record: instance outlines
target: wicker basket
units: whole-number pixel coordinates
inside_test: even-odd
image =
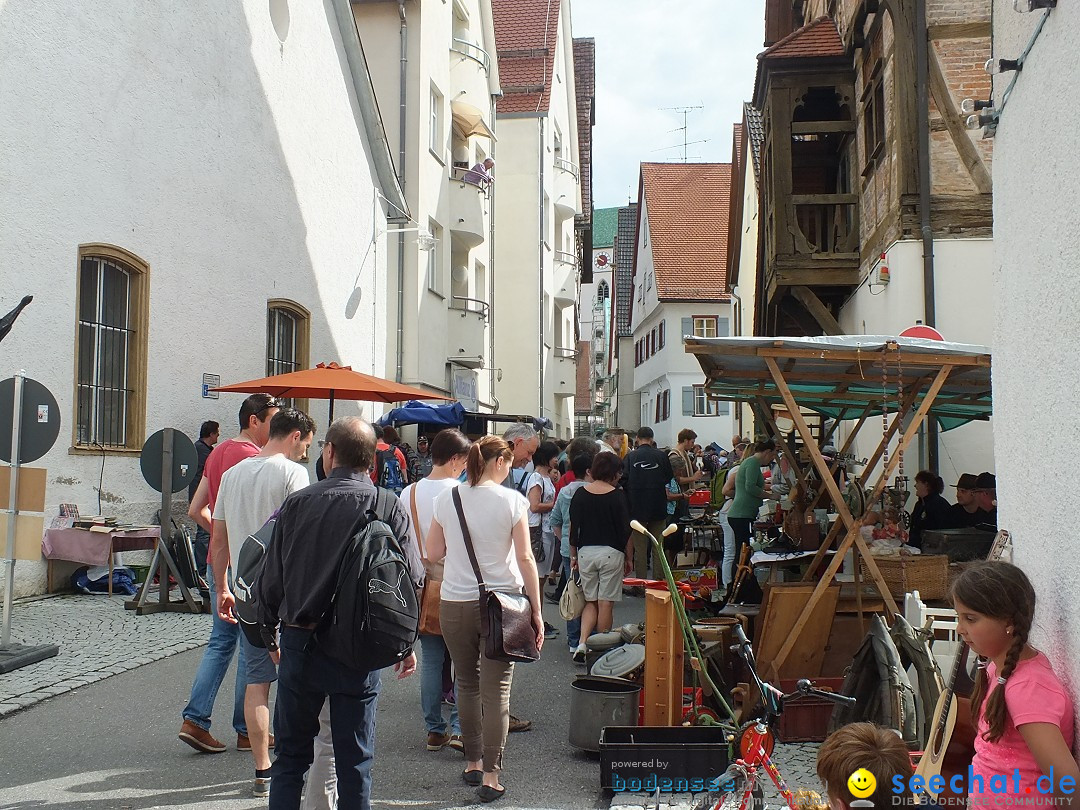
[[[894,597],[902,598],[908,592],[918,590],[923,599],[944,599],[947,595],[949,580],[949,564],[947,555],[901,555],[892,557],[874,557],[875,562],[887,586]],[[861,576],[864,581],[872,581],[868,572],[865,560],[861,560]]]

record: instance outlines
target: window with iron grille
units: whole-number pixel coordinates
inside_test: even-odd
[[[308,368],[308,334],[309,316],[306,310],[293,302],[275,300],[268,303],[267,318],[267,348],[266,375],[270,376],[298,371]],[[286,406],[307,410],[307,400],[279,398]]]
[[[144,438],[146,309],[147,305],[147,265],[135,256],[115,247],[103,245],[88,245],[80,248],[77,302],[75,446],[117,450],[138,449]]]

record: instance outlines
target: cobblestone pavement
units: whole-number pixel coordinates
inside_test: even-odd
[[[163,613],[139,617],[123,607],[124,597],[118,595],[113,597],[70,594],[16,601],[12,611],[12,640],[25,644],[53,643],[60,646],[59,655],[0,676],[0,717],[54,696],[135,668],[141,665],[205,644],[210,632],[211,616],[186,613]]]
[[[777,745],[773,758],[778,764],[781,774],[792,791],[804,788],[824,792],[816,775],[815,765],[819,743],[793,743]],[[655,810],[658,798],[642,794],[616,794],[611,801],[610,810]],[[659,810],[690,810],[697,797],[691,794],[667,794],[659,796]],[[763,774],[764,798],[768,808],[784,807],[785,803],[767,775]]]

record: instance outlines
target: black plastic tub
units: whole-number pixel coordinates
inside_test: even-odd
[[[607,726],[600,735],[601,787],[608,790],[637,793],[646,792],[676,793],[697,792],[710,788],[709,783],[724,773],[730,763],[729,748],[723,729],[711,726]]]

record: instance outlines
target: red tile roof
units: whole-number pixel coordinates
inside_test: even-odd
[[[829,16],[821,16],[793,32],[775,43],[759,55],[758,59],[786,59],[845,56],[845,49],[834,21]]]
[[[543,112],[548,110],[560,18],[560,0],[492,0],[492,7],[498,57],[499,76],[504,96],[497,101],[496,114],[526,112]]]
[[[685,300],[726,301],[727,250],[730,203],[731,165],[714,163],[642,163],[641,168],[642,194],[647,208],[650,243],[655,271],[659,300]]]

